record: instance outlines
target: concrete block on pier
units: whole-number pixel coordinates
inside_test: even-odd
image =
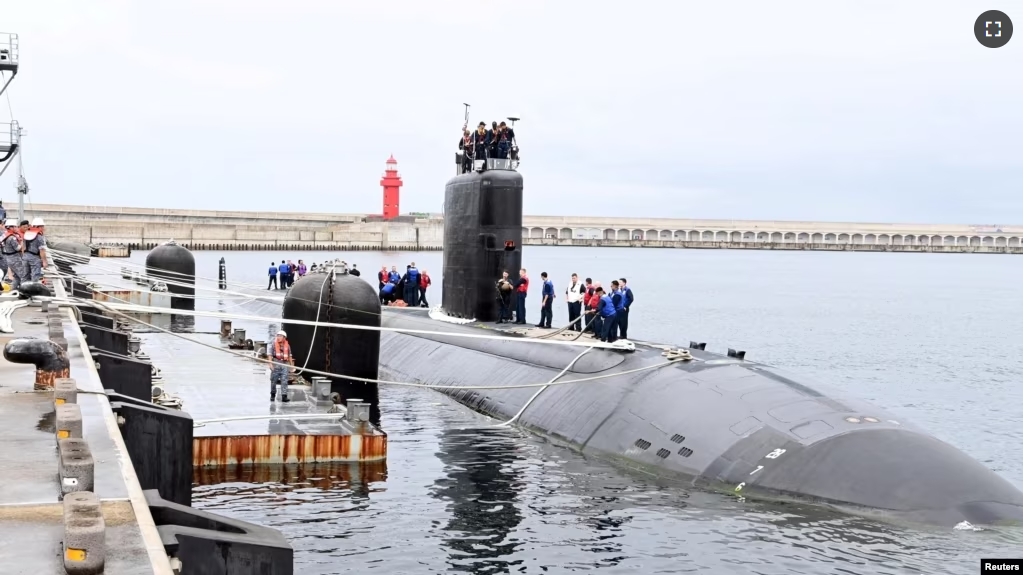
[[[65,404],[77,404],[77,382],[72,378],[56,378],[54,386],[54,401],[55,407]]]
[[[58,440],[58,471],[62,497],[74,492],[93,491],[94,485],[94,475],[95,463],[87,443],[84,439],[69,438]]]
[[[64,498],[63,505],[64,532],[63,549],[63,559],[67,575],[92,575],[102,573],[105,565],[106,528],[99,498],[93,493],[84,491],[70,494]]]
[[[57,439],[76,438],[82,438],[82,425],[83,421],[80,407],[76,404],[65,403],[56,407],[55,430]]]

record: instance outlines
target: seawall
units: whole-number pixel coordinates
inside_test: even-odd
[[[171,239],[194,250],[441,250],[443,242],[443,215],[401,216],[395,220],[382,221],[379,215],[187,210],[44,204],[33,204],[30,215],[45,218],[51,237],[95,245],[125,245],[135,249],[147,249]],[[523,216],[523,244],[528,245],[669,248],[927,252],[946,253],[1022,253],[1024,227],[1016,225],[923,224],[638,218]]]

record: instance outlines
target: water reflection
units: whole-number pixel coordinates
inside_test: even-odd
[[[343,487],[342,492],[351,499],[366,499],[370,497],[372,483],[386,480],[387,471],[386,462],[361,463],[334,462],[305,464],[242,465],[194,468],[193,474],[193,486],[214,486],[222,484],[276,484],[278,490],[288,491],[300,486],[304,488],[316,488],[326,492],[339,492],[339,487]],[[203,492],[206,497],[218,495],[215,490],[207,490]]]
[[[442,431],[438,457],[444,464],[444,477],[435,480],[430,496],[446,502],[450,518],[443,529],[447,534],[442,543],[451,550],[448,555],[449,570],[478,574],[508,572],[511,567],[521,564],[521,560],[509,561],[507,557],[515,552],[519,542],[508,535],[519,526],[523,517],[517,506],[519,494],[525,486],[517,468],[522,459],[517,439],[512,431],[490,429],[451,429]]]

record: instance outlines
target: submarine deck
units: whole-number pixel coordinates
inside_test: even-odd
[[[0,561],[6,573],[65,573],[61,548],[65,533],[59,478],[53,391],[34,391],[35,365],[14,363],[0,357],[0,460],[4,468],[4,487],[0,492]],[[82,412],[82,438],[86,440],[94,460],[94,492],[100,500],[105,526],[105,574],[145,574],[166,572],[166,555],[117,429],[108,401],[70,321],[66,318],[64,322],[71,376],[75,378],[79,389],[77,400]],[[0,346],[19,338],[48,339],[47,314],[38,307],[21,307],[12,314],[13,333],[0,334]],[[164,559],[162,565],[154,562],[151,552]],[[12,301],[8,295],[0,300]]]

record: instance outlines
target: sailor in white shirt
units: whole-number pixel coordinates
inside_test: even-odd
[[[582,298],[585,291],[585,286],[580,282],[576,273],[572,273],[570,284],[566,289],[566,298],[570,325],[569,330],[582,331],[582,320],[579,319],[581,315]]]

